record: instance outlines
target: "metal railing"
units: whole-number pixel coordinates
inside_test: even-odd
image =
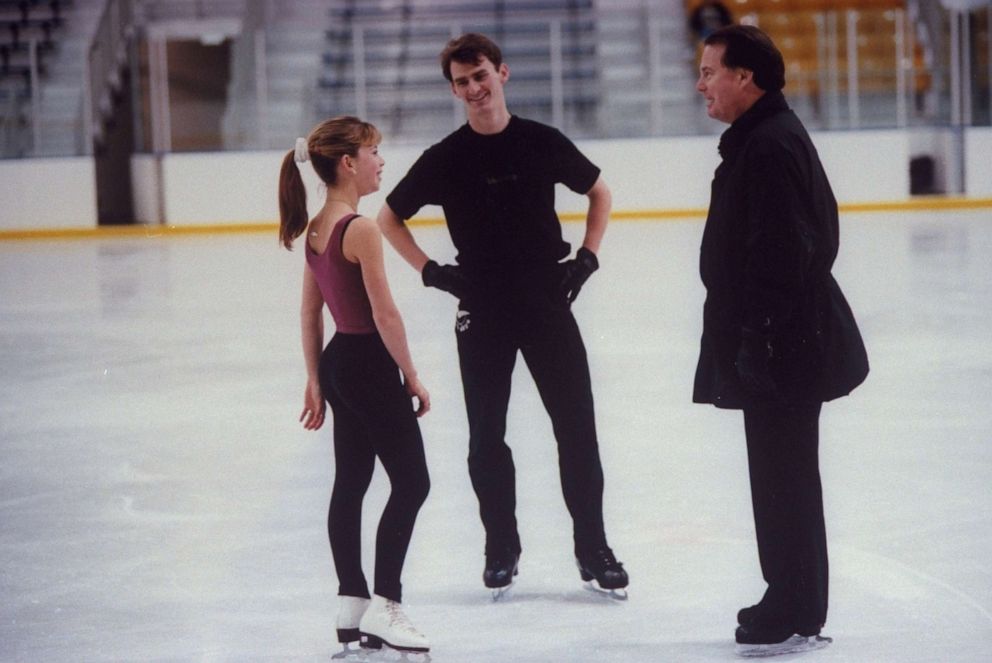
[[[992,116],[992,44],[982,54],[971,40],[978,24],[987,37],[992,21],[992,2],[980,10],[956,11],[908,0],[908,11],[892,10],[890,34],[866,33],[858,11],[822,11],[815,22],[815,69],[792,68],[787,74],[787,95],[810,128],[904,127],[914,125],[964,126],[989,123]],[[645,136],[695,132],[688,118],[703,114],[692,87],[694,43],[662,33],[662,21],[646,2],[631,10],[600,13],[594,9],[577,16],[518,19],[510,15],[500,18],[500,36],[508,42],[521,40],[514,30],[528,30],[531,37],[525,59],[508,49],[513,80],[506,90],[512,106],[580,137]],[[332,86],[312,82],[297,101],[301,108],[312,105],[315,114],[356,113],[382,123],[400,113],[399,133],[419,140],[425,132],[445,131],[464,120],[461,105],[452,98],[437,68],[436,55],[446,37],[468,29],[492,27],[493,17],[405,23],[380,18],[327,25],[341,37],[336,63],[325,70],[334,77]],[[190,22],[238,11],[250,52],[238,66],[245,83],[228,100],[243,127],[236,142],[218,147],[235,149],[285,143],[294,137],[267,136],[274,95],[266,69],[269,44],[265,28],[279,10],[277,0],[179,0],[169,3],[140,0],[108,0],[86,58],[80,144],[82,153],[91,153],[120,89],[125,65],[133,58],[145,24],[182,18]],[[0,96],[0,147],[4,156],[30,154],[39,132],[42,85],[34,44],[27,92]],[[169,90],[164,76],[149,76],[158,86],[140,91],[149,98],[154,113],[147,148],[168,152]],[[428,24],[437,32],[423,53],[408,44],[408,61],[400,68],[383,49],[388,33]],[[888,71],[866,69],[860,45],[867,40],[891,46]],[[922,9],[940,18],[928,41],[920,26]],[[164,62],[164,40],[148,43],[152,66]],[[618,44],[607,34],[622,23],[630,42]],[[588,21],[593,25],[575,42],[574,21]],[[990,99],[983,109],[980,94]],[[324,53],[334,50],[328,40]]]
[[[27,74],[24,86],[6,86],[1,90],[3,103],[0,113],[0,157],[16,157],[30,155],[37,144],[40,133],[41,75],[41,67],[39,57],[40,41],[32,36],[27,42],[28,59]]]
[[[447,86],[438,67],[436,54],[423,58],[419,64],[426,64],[430,71],[430,80],[397,73],[401,67],[410,68],[411,63],[387,63],[372,45],[379,41],[378,37],[393,30],[398,34],[410,24],[391,21],[362,22],[353,23],[347,27],[350,59],[345,81],[325,81],[325,97],[339,104],[338,99],[348,99],[351,108],[341,108],[364,118],[381,111],[382,106],[402,109],[404,96],[424,91],[439,99],[437,104],[422,111],[434,115],[438,110],[447,109],[450,114],[444,125],[458,125],[464,118],[460,104],[447,98]],[[529,53],[527,57],[532,62],[518,78],[519,87],[526,87],[529,93],[519,103],[546,105],[551,123],[560,126],[564,123],[566,109],[582,91],[587,95],[595,92],[595,79],[583,91],[577,84],[569,84],[570,77],[577,81],[578,69],[568,69],[565,38],[565,20],[550,19],[536,25],[532,22],[527,23],[533,41],[543,53]],[[432,30],[438,34],[438,52],[445,39],[455,36],[474,26],[462,22],[438,23],[416,20],[416,28]],[[376,107],[374,100],[392,96]],[[512,99],[516,90],[511,85],[507,93]],[[512,20],[506,29],[513,31]],[[506,54],[512,56],[512,49]]]
[[[0,99],[0,157],[9,157],[20,156],[27,153],[31,146],[25,143],[30,137],[29,133],[23,130],[22,123],[23,117],[22,108],[23,98],[18,91],[9,88]]]
[[[892,10],[891,34],[866,33],[860,28],[861,12],[852,10],[843,12],[829,11],[816,14],[815,67],[789,67],[787,92],[811,126],[822,128],[902,127],[928,119],[913,103],[918,95],[931,93],[921,81],[923,72],[913,53],[917,47],[904,10]],[[543,89],[524,96],[522,103],[546,106],[546,120],[559,127],[567,124],[566,111],[577,104],[587,104],[606,113],[626,100],[631,105],[641,104],[640,115],[650,118],[648,134],[685,133],[676,123],[684,122],[685,114],[672,114],[673,85],[686,86],[684,105],[699,109],[691,89],[695,76],[690,54],[677,64],[685,67],[681,77],[666,71],[659,17],[630,11],[626,15],[631,24],[644,27],[636,41],[628,45],[621,68],[641,71],[623,87],[608,87],[611,66],[598,58],[592,78],[584,78],[567,59],[562,20],[530,21],[527,26],[541,25],[547,50],[543,60],[532,54],[533,66],[544,70]],[[317,94],[324,99],[321,112],[352,112],[364,117],[380,112],[373,100],[391,96],[400,99],[431,88],[427,83],[388,78],[397,64],[385,62],[376,49],[384,37],[408,25],[397,21],[357,21],[336,28],[351,49],[335,56],[351,56],[346,64],[338,66],[338,80]],[[418,109],[414,103],[404,112],[410,117],[433,115],[438,126],[463,122],[460,105],[452,104],[446,120],[436,116],[445,112],[441,104]],[[891,45],[884,58],[889,70],[868,69],[860,48],[866,39]],[[472,24],[413,21],[415,27],[456,35]],[[506,88],[512,106],[515,93],[521,87],[520,76]],[[600,136],[610,136],[601,120],[592,132]],[[508,49],[507,58],[513,71],[513,51]],[[426,63],[436,62],[436,56],[424,59]],[[509,33],[514,29],[512,22],[506,26]],[[688,41],[683,48],[692,51]],[[609,19],[617,21],[616,12]]]

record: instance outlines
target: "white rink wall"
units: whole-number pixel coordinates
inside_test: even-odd
[[[965,189],[971,197],[992,197],[992,127],[969,129],[966,134],[965,173]]]
[[[278,219],[276,189],[283,152],[263,152],[165,155],[162,161],[162,181],[135,178],[135,188],[143,187],[148,193],[136,195],[136,201],[156,201],[159,186],[164,195],[164,217],[158,215],[155,205],[143,205],[135,212],[141,222],[189,225],[272,222]],[[718,136],[590,141],[578,141],[578,145],[601,169],[612,190],[615,210],[627,212],[705,208],[708,203],[713,173],[720,160],[717,150]],[[901,201],[909,197],[909,141],[903,131],[875,131],[851,133],[825,133],[814,136],[839,200],[849,202]],[[427,146],[392,146],[386,143],[379,149],[386,161],[381,191],[363,201],[362,212],[374,215],[389,192]],[[308,185],[308,204],[314,212],[322,203],[317,178],[306,164],[302,169]],[[585,198],[561,188],[559,212],[575,212],[585,210]],[[135,170],[155,171],[141,162],[154,157],[134,157]],[[424,218],[441,217],[440,209],[425,208],[419,215]]]
[[[45,228],[50,229],[93,227],[97,225],[96,177],[94,160],[89,157],[71,157],[7,160],[0,161],[0,230]]]
[[[261,151],[136,155],[131,159],[136,218],[140,223],[186,226],[274,223],[278,218],[276,187],[283,152]],[[711,177],[719,160],[716,135],[707,136],[593,141],[580,141],[578,146],[600,166],[613,191],[615,211],[698,210],[707,207]],[[95,169],[92,157],[58,159],[31,159],[0,161],[0,230],[94,228],[97,224]],[[909,199],[909,162],[919,141],[907,129],[816,133],[813,137],[840,203],[900,202]],[[992,128],[970,128],[965,132],[964,187],[968,198],[992,197]],[[364,201],[362,212],[374,215],[388,192],[426,146],[384,145],[380,149],[386,161],[382,190]],[[584,198],[563,190],[558,208],[564,213],[584,210]],[[303,167],[312,209],[322,204],[316,179],[308,165]],[[939,173],[947,170],[945,156],[933,153]],[[422,209],[421,217],[440,217],[440,210]],[[948,130],[933,130],[938,145]]]

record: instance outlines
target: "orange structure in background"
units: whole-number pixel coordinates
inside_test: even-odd
[[[912,48],[911,64],[905,59],[900,64],[897,43],[897,11],[906,17],[906,0],[722,0],[736,22],[757,25],[770,36],[782,52],[787,68],[787,93],[818,95],[823,81],[833,76],[837,92],[846,93],[848,89],[848,11],[856,18],[857,87],[860,94],[896,93],[898,77],[897,71],[901,64],[907,75],[912,70],[915,91],[920,94],[930,88],[931,79],[925,65],[922,46],[912,37],[912,28],[907,18],[902,21],[904,48]],[[687,17],[699,6],[713,0],[685,0]],[[836,39],[829,47],[827,43],[828,25]]]

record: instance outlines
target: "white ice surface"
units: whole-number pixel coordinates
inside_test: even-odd
[[[229,662],[325,661],[336,649],[333,626],[337,588],[324,525],[333,472],[329,427],[309,434],[297,424],[304,384],[297,315],[303,253],[282,251],[273,236],[152,237],[1,243],[0,261],[0,660],[23,662],[172,661]],[[590,354],[605,475],[607,535],[631,574],[630,601],[613,603],[583,590],[572,560],[570,525],[562,502],[550,427],[522,360],[515,375],[508,434],[518,469],[520,527],[524,550],[518,584],[509,599],[494,605],[482,585],[482,532],[465,464],[467,434],[453,339],[454,300],[421,287],[418,276],[387,249],[390,275],[422,376],[432,393],[434,410],[422,421],[433,488],[418,522],[403,579],[408,614],[430,638],[436,663],[695,662],[732,660],[735,610],[758,599],[763,589],[755,552],[740,415],[690,403],[703,294],[696,270],[701,221],[614,222],[601,252],[601,265],[574,305]],[[841,253],[835,272],[861,323],[873,369],[868,381],[850,397],[827,405],[822,420],[822,463],[832,570],[829,649],[804,655],[810,661],[972,662],[992,660],[992,258],[992,213],[847,214],[843,219]],[[389,487],[380,468],[367,501],[365,546],[370,577],[373,528]],[[427,251],[444,261],[453,254],[443,227],[415,229]],[[565,225],[572,241],[581,237],[581,224]]]

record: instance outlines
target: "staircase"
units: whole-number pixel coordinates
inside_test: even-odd
[[[83,117],[85,64],[88,47],[104,4],[104,0],[74,0],[65,10],[65,25],[57,47],[49,60],[48,73],[40,88],[40,104],[39,131],[32,156],[59,156],[85,154],[89,148],[84,145]]]
[[[234,60],[245,65],[235,66],[228,98],[234,100],[224,121],[224,147],[234,149],[253,148],[290,149],[297,136],[305,135],[318,120],[314,108],[314,89],[321,65],[321,54],[325,46],[325,33],[329,24],[329,3],[325,0],[279,0],[277,12],[268,11],[255,33],[246,35],[235,46]],[[258,53],[264,53],[264,71],[261,76],[265,87],[260,99],[256,87]]]
[[[85,55],[105,0],[73,0],[59,4],[59,22],[51,32],[52,45],[45,50],[37,90],[28,89],[15,98],[7,100],[8,125],[7,148],[2,156],[60,156],[81,154],[85,151],[82,142],[84,71]]]
[[[394,139],[421,139],[445,134],[463,120],[459,106],[453,102],[438,66],[438,54],[451,35],[472,30],[488,34],[499,43],[512,74],[506,93],[510,111],[562,128],[572,138],[697,133],[705,120],[695,89],[695,47],[689,37],[683,0],[542,0],[525,2],[521,0],[436,0],[376,1],[334,0],[316,101],[319,114],[362,113]],[[363,52],[363,61],[355,62],[355,51]]]
[[[631,3],[624,0],[597,0],[599,36],[598,46],[602,91],[599,119],[601,135],[612,137],[632,137],[705,133],[710,127],[696,89],[696,48],[689,31],[683,0],[652,0],[642,3]]]
[[[709,130],[695,91],[695,46],[689,38],[683,0],[276,0],[144,0],[139,13],[145,23],[227,17],[243,21],[244,33],[234,40],[228,100],[218,142],[225,149],[286,148],[324,116],[362,113],[395,141],[421,141],[446,134],[465,119],[439,70],[438,53],[452,34],[473,30],[488,33],[500,43],[513,75],[506,94],[512,112],[558,126],[574,138],[686,134]],[[90,131],[84,131],[84,66],[88,46],[107,0],[71,0],[59,45],[47,60],[48,73],[40,89],[38,141],[29,154],[48,156],[90,153]]]
[[[506,88],[507,102],[512,112],[561,127],[572,135],[594,127],[598,94],[594,0],[406,0],[402,2],[337,0],[331,2],[330,23],[324,48],[323,66],[316,94],[317,111],[323,116],[345,113],[360,114],[379,126],[393,141],[437,139],[465,120],[459,104],[455,102],[440,69],[438,56],[448,39],[467,31],[483,32],[497,41],[511,70],[511,84]]]

